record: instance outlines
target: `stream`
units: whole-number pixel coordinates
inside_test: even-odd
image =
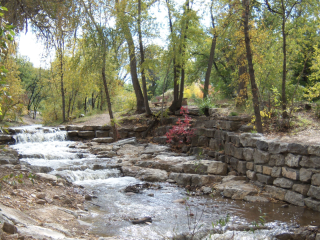
[[[285,208],[281,207],[281,203],[250,203],[243,201],[227,199],[220,196],[216,197],[204,196],[189,196],[184,188],[180,188],[176,185],[168,182],[152,183],[149,188],[143,189],[138,194],[127,193],[122,190],[131,185],[146,183],[138,179],[122,175],[118,164],[122,162],[117,155],[107,158],[98,157],[90,152],[86,144],[67,140],[67,133],[54,128],[46,128],[39,125],[17,128],[18,133],[14,136],[16,143],[12,147],[20,153],[20,164],[29,165],[35,172],[44,172],[62,177],[76,185],[80,185],[92,192],[93,199],[86,202],[86,209],[90,214],[80,219],[90,225],[91,232],[102,237],[118,237],[122,239],[183,239],[182,235],[189,234],[194,231],[200,234],[200,239],[228,239],[232,236],[236,239],[274,239],[275,235],[286,232],[292,227],[312,225],[320,225],[320,214],[311,210],[291,205]],[[269,229],[242,232],[236,230],[243,226],[254,226],[250,224],[266,214],[264,226]],[[152,223],[134,224],[130,220],[145,217],[152,217]],[[177,203],[177,199],[186,199],[187,204]],[[215,233],[227,233],[224,235],[208,235],[211,230]],[[228,229],[237,229],[228,235]],[[227,226],[223,223],[228,218]],[[165,154],[171,154],[167,150]]]

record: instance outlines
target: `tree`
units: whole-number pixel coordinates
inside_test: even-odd
[[[262,127],[262,123],[261,119],[259,103],[258,90],[255,79],[254,69],[253,66],[252,53],[250,44],[249,27],[250,4],[250,0],[242,0],[242,3],[244,8],[243,12],[244,32],[245,38],[246,52],[248,65],[251,84],[251,88],[253,97],[253,105],[255,116],[256,127],[258,132],[261,133],[263,132]]]

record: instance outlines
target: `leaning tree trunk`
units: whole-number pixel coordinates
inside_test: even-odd
[[[256,84],[254,70],[253,66],[252,53],[250,44],[249,29],[249,18],[250,0],[243,0],[244,10],[243,14],[244,22],[244,32],[245,38],[246,52],[248,64],[250,78],[251,82],[251,86],[253,98],[253,103],[254,111],[256,119],[256,127],[258,132],[261,133],[263,132],[260,111],[259,100],[258,93],[258,89]]]
[[[60,78],[61,76],[60,80],[61,88],[62,106],[62,112],[63,122],[66,122],[66,118],[65,103],[64,81],[63,64],[63,53],[61,48],[60,51]]]

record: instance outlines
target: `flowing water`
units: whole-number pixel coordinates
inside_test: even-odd
[[[91,225],[91,231],[100,236],[117,236],[124,239],[167,239],[197,230],[202,231],[213,229],[212,223],[216,224],[217,221],[226,219],[226,215],[230,215],[229,225],[245,225],[258,220],[262,213],[266,213],[266,224],[271,230],[260,230],[253,233],[238,233],[237,239],[272,239],[273,234],[285,231],[292,225],[320,225],[320,214],[304,208],[292,206],[281,208],[281,204],[275,203],[250,203],[227,199],[221,197],[195,196],[187,197],[185,190],[169,183],[157,183],[138,194],[130,195],[123,192],[124,187],[134,184],[143,184],[140,180],[127,176],[123,176],[117,166],[118,158],[98,158],[87,150],[84,144],[66,140],[66,132],[51,128],[43,128],[39,126],[22,127],[19,134],[15,135],[16,143],[13,147],[19,152],[21,157],[20,162],[29,165],[33,168],[61,176],[74,184],[83,186],[92,192],[95,197],[92,201],[88,201],[86,207],[90,214],[81,219]],[[132,224],[130,220],[147,216],[152,218],[152,224]],[[176,199],[187,199],[187,205],[174,202]],[[98,169],[97,165],[104,167]]]

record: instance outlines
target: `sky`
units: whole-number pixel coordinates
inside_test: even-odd
[[[18,53],[21,55],[26,56],[29,58],[30,62],[32,62],[34,66],[35,67],[40,68],[38,67],[47,68],[49,67],[50,57],[45,57],[46,51],[44,45],[44,44],[37,40],[35,35],[30,31],[27,32],[29,33],[21,32],[17,37],[17,41],[19,45],[18,49]]]

